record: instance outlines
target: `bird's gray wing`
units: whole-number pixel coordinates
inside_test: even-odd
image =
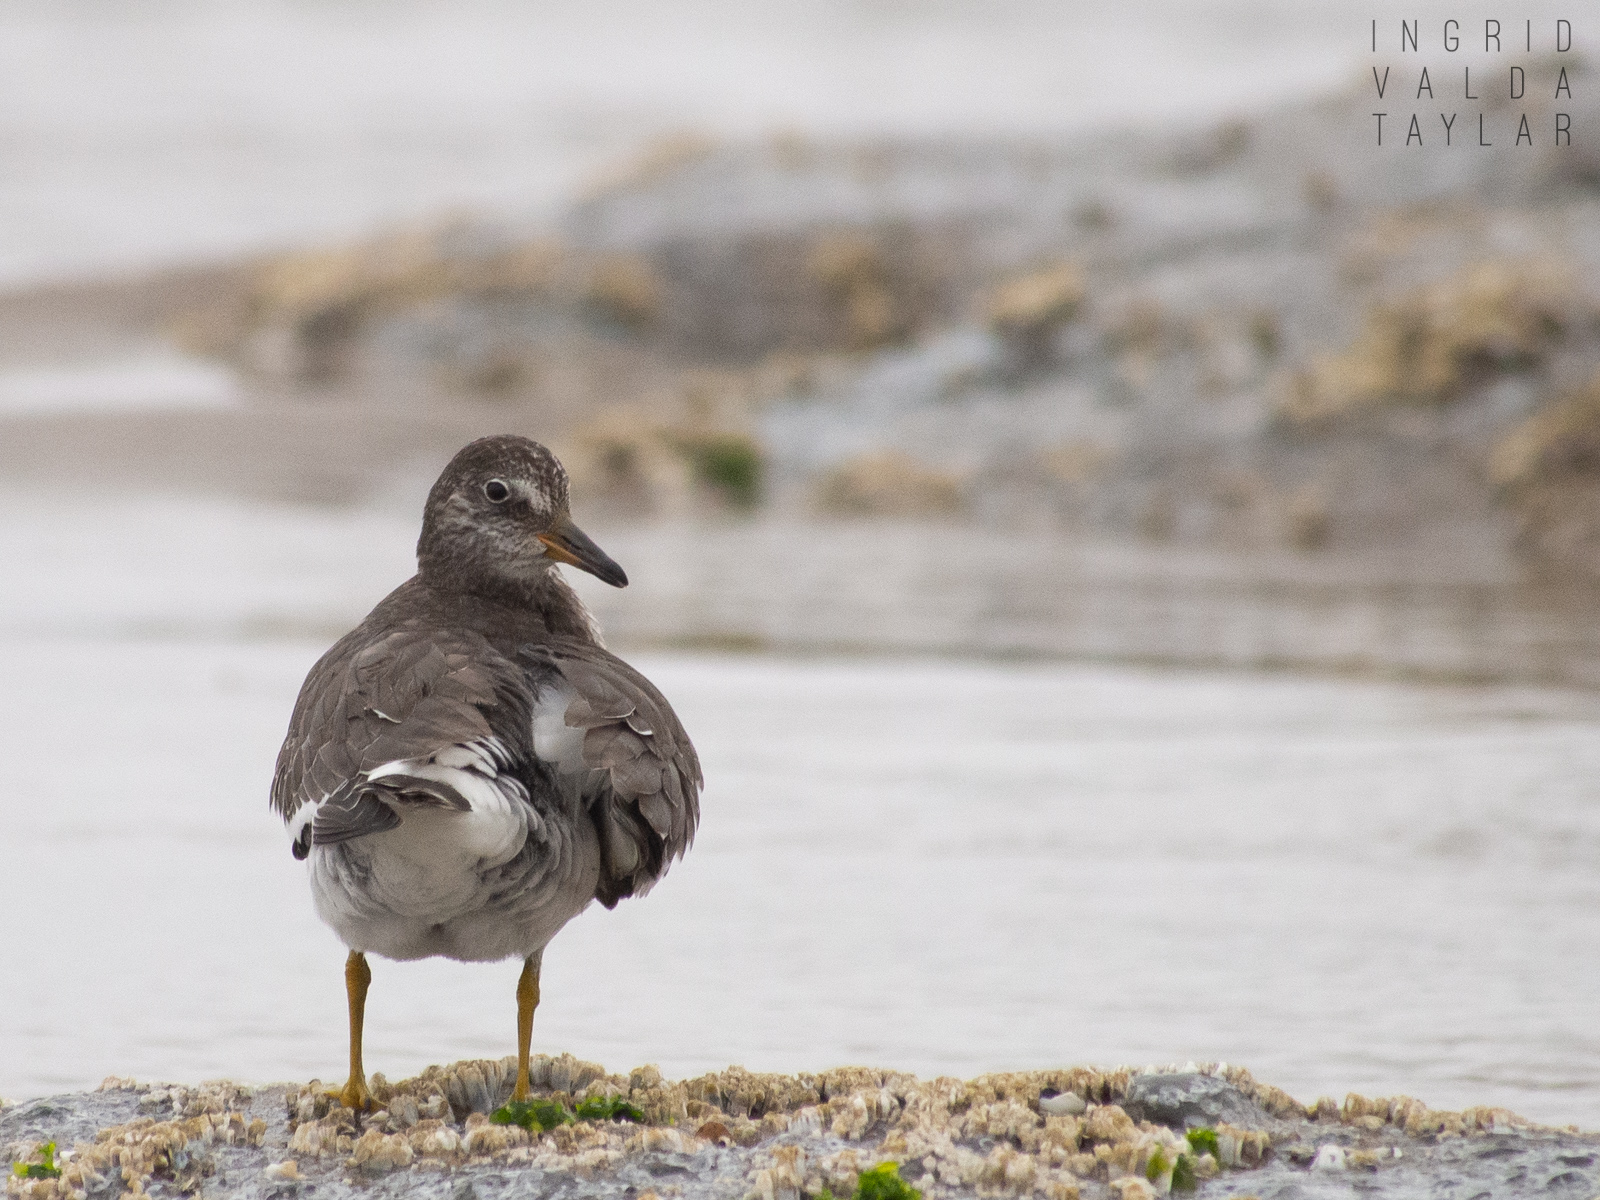
[[[537,756],[553,768],[560,782],[579,791],[600,835],[602,862],[596,897],[609,908],[626,896],[644,894],[688,848],[696,831],[703,778],[695,749],[670,705],[649,680],[603,648],[577,639],[553,639],[521,650],[535,694],[534,743]]]
[[[359,628],[329,650],[308,675],[301,691],[277,762],[271,804],[288,825],[296,857],[304,857],[312,843],[330,844],[395,827],[400,821],[398,807],[424,803],[469,811],[483,801],[488,786],[512,799],[527,800],[526,786],[518,777],[533,760],[530,717],[532,699],[525,672],[475,634],[402,626],[374,638]]]

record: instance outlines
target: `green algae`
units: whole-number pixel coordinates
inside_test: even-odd
[[[1162,1150],[1158,1148],[1151,1154],[1146,1167],[1146,1178],[1153,1183],[1157,1181],[1169,1170],[1170,1164]]]
[[[490,1117],[491,1122],[504,1125],[518,1125],[531,1133],[549,1131],[561,1125],[572,1123],[574,1117],[566,1108],[557,1102],[546,1100],[511,1101],[493,1112]]]
[[[1184,1192],[1197,1190],[1198,1180],[1191,1157],[1187,1155],[1179,1155],[1174,1167],[1171,1182],[1171,1190],[1175,1192]]]
[[[697,479],[719,493],[735,507],[750,508],[759,502],[762,492],[764,461],[759,445],[752,439],[742,435],[730,434],[707,436],[693,440],[684,447]]]
[[[899,1168],[897,1163],[889,1160],[860,1174],[857,1187],[852,1200],[922,1200],[922,1192],[912,1187],[899,1177]]]
[[[40,1150],[42,1162],[37,1164],[25,1164],[19,1163],[14,1166],[13,1172],[17,1177],[27,1179],[38,1179],[59,1178],[63,1172],[55,1164],[56,1143],[52,1141],[43,1144]]]
[[[532,1133],[549,1131],[559,1126],[579,1121],[627,1121],[644,1124],[645,1116],[642,1110],[620,1097],[592,1097],[578,1104],[573,1112],[557,1101],[548,1100],[511,1101],[491,1114],[490,1119],[494,1124],[518,1125]]]
[[[599,1097],[591,1097],[578,1105],[576,1111],[576,1119],[590,1121],[628,1121],[641,1124],[645,1123],[645,1115],[640,1109],[620,1097],[603,1098]]]
[[[1209,1153],[1220,1162],[1221,1158],[1217,1135],[1214,1129],[1207,1127],[1197,1127],[1187,1131],[1186,1136],[1189,1145],[1196,1155]]]
[[[1145,1173],[1147,1180],[1155,1184],[1170,1171],[1170,1187],[1172,1191],[1194,1191],[1197,1186],[1197,1178],[1191,1156],[1179,1153],[1175,1160],[1169,1160],[1164,1152],[1158,1148],[1153,1152],[1148,1161]]]

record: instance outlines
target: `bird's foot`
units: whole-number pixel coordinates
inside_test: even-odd
[[[353,1075],[342,1090],[326,1093],[330,1098],[358,1113],[362,1113],[372,1110],[374,1102],[363,1078]]]

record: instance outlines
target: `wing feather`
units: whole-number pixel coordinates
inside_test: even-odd
[[[472,632],[402,626],[368,643],[360,628],[332,648],[306,678],[280,754],[272,792],[272,804],[288,825],[299,854],[311,843],[328,844],[395,827],[406,804],[471,810],[484,784],[492,785],[510,801],[527,802],[527,782],[514,777],[517,764],[539,771],[532,755],[529,687],[525,671]]]
[[[332,798],[320,806],[312,825],[312,843],[322,845],[335,844],[368,834],[395,828],[402,822],[399,814],[369,789],[351,789],[341,796]]]
[[[698,823],[702,771],[694,747],[668,702],[644,676],[599,646],[573,639],[555,639],[522,651],[537,692],[570,697],[566,702],[564,725],[582,731],[582,787],[601,840],[602,876],[595,895],[610,908],[622,897],[644,894],[689,847]]]

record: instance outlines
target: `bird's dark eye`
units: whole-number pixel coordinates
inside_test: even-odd
[[[498,504],[508,499],[511,493],[507,484],[499,479],[492,479],[485,483],[483,490],[486,497],[492,502]]]

